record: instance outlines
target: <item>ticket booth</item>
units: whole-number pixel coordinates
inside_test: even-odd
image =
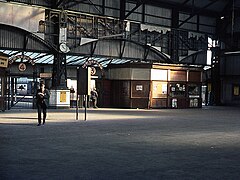
[[[108,72],[106,78],[111,81],[111,107],[132,108],[197,108],[202,107],[201,86],[202,88],[202,70],[203,70],[201,66],[193,66],[174,64],[162,64],[158,63],[154,64],[149,64],[132,63],[128,64],[118,65],[113,65],[109,66]]]

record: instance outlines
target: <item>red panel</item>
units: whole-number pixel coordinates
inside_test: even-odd
[[[170,81],[187,81],[187,71],[182,71],[184,70],[179,71],[175,70],[171,70],[170,73]]]
[[[190,71],[189,74],[189,79],[188,77],[189,80],[187,81],[192,82],[201,82],[201,72],[197,71]]]

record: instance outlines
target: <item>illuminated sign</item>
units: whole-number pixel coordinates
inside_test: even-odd
[[[26,70],[26,65],[24,63],[20,63],[18,67],[19,71],[23,72],[24,71]]]
[[[0,56],[0,67],[7,68],[8,64],[8,58],[3,56]]]

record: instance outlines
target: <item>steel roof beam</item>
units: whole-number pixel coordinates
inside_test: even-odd
[[[68,5],[67,3],[66,8],[71,8],[79,4],[85,2],[83,1],[88,1],[86,0],[82,0],[76,1],[77,0],[68,2]],[[70,3],[71,3],[71,4],[70,5]]]
[[[159,7],[170,9],[174,9],[178,8],[179,11],[188,13],[192,13],[192,7],[190,7],[186,5],[189,0],[184,1],[182,4],[174,3],[167,2],[166,0],[159,0],[157,1],[153,0],[149,0],[145,2],[145,4]],[[195,7],[195,11],[199,11],[201,9],[201,11],[200,11],[202,15],[206,15],[214,17],[216,17],[217,13],[213,11],[209,10],[208,11],[205,7],[204,9],[200,8]],[[184,6],[185,5],[187,6]]]
[[[77,0],[73,1],[69,0],[65,0],[66,1],[64,4],[64,5],[66,8],[70,8],[75,6],[79,4],[85,2],[83,1],[88,1],[90,5],[91,5],[101,14],[103,14],[103,9],[102,11],[90,0],[83,0],[75,1]],[[105,1],[103,0],[102,3],[103,4],[105,4]],[[63,0],[61,0],[63,1],[65,1]],[[70,4],[71,3],[73,4]]]
[[[138,8],[145,3],[145,0],[138,0],[135,7],[125,15],[123,21],[125,19],[129,16]],[[125,1],[126,0],[124,0],[124,1]]]
[[[55,4],[56,7],[61,7],[62,6],[63,7],[67,1],[68,0],[57,0]]]
[[[199,10],[192,14],[186,19],[178,25],[178,29],[180,27],[193,17],[196,15],[197,15],[203,10],[210,6],[220,0],[215,0],[213,1],[212,1],[206,5],[202,8],[199,9]]]
[[[126,0],[121,0],[120,3],[120,20],[125,20],[126,18],[126,14],[125,16],[126,10]]]

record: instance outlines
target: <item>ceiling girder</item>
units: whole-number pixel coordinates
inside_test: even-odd
[[[145,2],[145,4],[152,5],[152,6],[156,6],[169,9],[176,9],[176,8],[181,12],[192,13],[192,5],[190,6],[185,5],[191,0],[187,0],[182,3],[183,4],[171,3],[165,0],[149,0]],[[195,7],[195,11],[197,11],[201,10],[201,15],[208,15],[214,17],[216,17],[216,15],[219,14],[213,11],[205,9],[207,8],[202,9],[204,8],[199,8]]]
[[[119,47],[120,49],[119,58],[122,59],[124,52],[126,44],[126,41],[120,41],[120,46]],[[122,43],[123,43],[123,44],[122,45]]]
[[[220,0],[215,0],[213,1],[212,1],[206,5],[202,8],[199,9],[199,10],[192,14],[186,19],[178,25],[178,29],[180,27],[193,17],[196,15],[197,15],[203,10],[210,6]]]
[[[145,3],[145,0],[138,0],[135,7],[125,15],[124,19],[125,19],[130,15],[143,4]]]
[[[54,6],[59,7],[64,7],[64,6],[68,0],[57,0],[56,3],[56,5]]]
[[[136,5],[132,10],[128,12],[129,13],[125,15],[124,19],[125,19],[130,15],[139,7],[141,7],[139,6],[143,4],[136,4]]]
[[[80,0],[78,1],[74,0],[76,1],[70,1],[67,5],[66,3],[66,8],[70,8],[75,6],[87,0]]]
[[[91,5],[93,5],[93,6],[100,14],[104,13],[100,10],[99,10],[91,0],[88,0]]]

